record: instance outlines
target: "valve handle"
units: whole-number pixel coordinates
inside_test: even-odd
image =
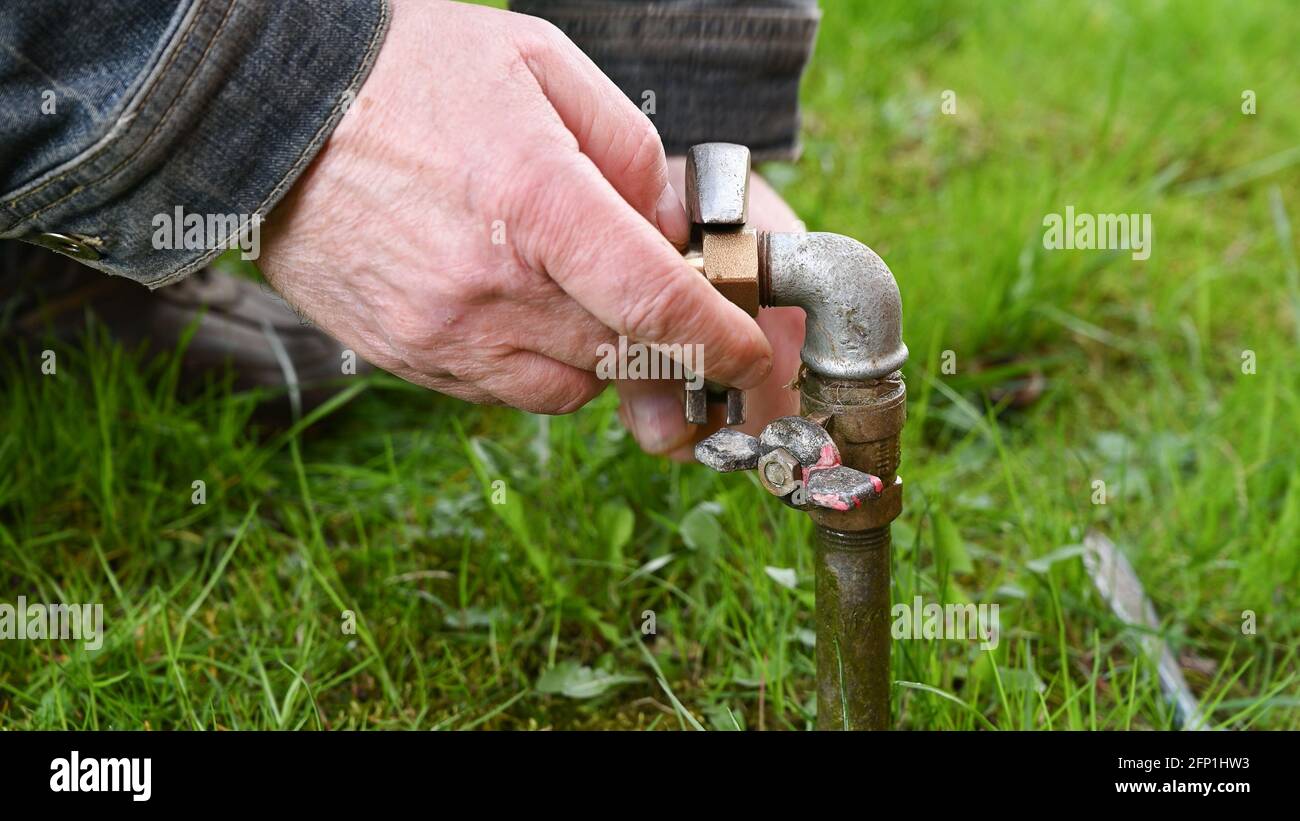
[[[706,275],[728,298],[754,316],[758,311],[757,246],[753,232],[743,230],[748,214],[748,187],[750,167],[750,150],[744,145],[712,141],[692,146],[687,152],[685,176],[686,207],[691,224],[691,244]],[[707,424],[709,401],[726,402],[726,425],[742,424],[745,417],[744,393],[740,389],[718,386],[692,388],[687,386],[685,392],[685,417],[689,424]],[[724,269],[709,274],[715,260],[721,260]],[[726,266],[739,267],[741,271],[725,270]]]
[[[805,510],[814,507],[837,510],[848,510],[880,496],[884,488],[879,477],[842,465],[840,451],[825,428],[805,417],[788,416],[772,421],[757,438],[731,428],[722,428],[696,445],[695,456],[698,461],[719,473],[757,469],[761,485],[771,493],[781,498],[789,506]]]
[[[722,428],[697,444],[694,451],[697,461],[718,472],[724,473],[756,469],[760,458],[759,439],[733,428]]]
[[[748,221],[748,187],[751,159],[748,147],[733,143],[712,142],[693,145],[687,152],[685,173],[686,207],[692,226],[737,229]]]

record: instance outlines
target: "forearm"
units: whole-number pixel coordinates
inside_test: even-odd
[[[787,159],[797,155],[799,126],[798,90],[801,76],[813,48],[819,16],[816,0],[512,0],[511,9],[545,18],[563,30],[654,121],[669,154],[681,154],[693,144],[706,141],[729,141],[748,145],[756,159]]]
[[[237,215],[249,226],[268,213],[320,149],[364,80],[382,41],[389,14],[383,0],[259,3],[212,0],[140,3],[129,0],[45,0],[6,10],[0,18],[0,238],[19,238],[59,248],[51,233],[77,238],[86,264],[154,286],[172,282],[212,260],[223,248],[204,243],[159,241],[159,215]]]

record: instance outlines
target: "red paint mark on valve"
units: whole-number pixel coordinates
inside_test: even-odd
[[[817,471],[839,466],[841,465],[841,459],[838,450],[834,444],[827,444],[823,446],[818,462],[806,469],[809,474]]]
[[[815,492],[810,494],[810,498],[819,506],[845,512],[852,507],[860,507],[863,500],[857,494],[844,490],[840,492]],[[823,446],[817,463],[805,469],[805,481],[810,481],[813,474],[842,466],[841,457],[835,445],[831,443]],[[877,476],[870,474],[864,474],[869,481],[873,492],[871,498],[879,497],[883,492],[883,481]]]
[[[839,511],[847,511],[850,505],[840,496],[833,494],[812,494],[813,500],[821,506],[830,508]],[[854,506],[860,506],[860,501],[856,499],[852,499]]]

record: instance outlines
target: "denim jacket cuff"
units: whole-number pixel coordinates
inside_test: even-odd
[[[669,154],[683,154],[694,143],[724,140],[749,145],[755,160],[795,158],[799,148],[799,83],[814,44],[820,13],[812,0],[706,6],[659,2],[596,3],[591,0],[512,0],[511,9],[548,19],[578,45],[653,121]]]
[[[390,16],[387,0],[335,0],[306,3],[249,3],[238,0],[195,0],[179,9],[170,31],[118,116],[76,156],[0,197],[0,238],[20,238],[65,252],[102,271],[156,287],[173,282],[204,266],[229,246],[255,242],[260,223],[317,154],[364,82],[382,44]],[[214,248],[212,224],[240,225],[241,235],[220,234],[224,241]],[[196,234],[187,230],[190,214],[206,223]]]

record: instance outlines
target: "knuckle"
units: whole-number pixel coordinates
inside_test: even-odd
[[[465,326],[463,320],[475,318],[475,310],[508,297],[512,273],[509,260],[492,260],[470,253],[462,263],[441,266],[426,284],[415,286],[418,292],[413,295],[413,305],[418,306],[410,322],[417,327],[433,324],[442,324],[447,331],[458,331]]]
[[[559,404],[553,412],[558,415],[563,415],[574,412],[585,406],[603,393],[608,384],[588,374],[567,401]]]
[[[443,301],[439,310],[426,313],[419,311],[401,311],[390,314],[385,321],[385,333],[392,347],[412,368],[425,372],[459,348],[467,318],[471,313],[471,307],[456,300]]]
[[[604,385],[591,374],[574,372],[572,377],[549,380],[546,392],[541,397],[536,412],[552,415],[563,415],[574,412],[586,405],[603,390]]]
[[[439,347],[440,337],[437,324],[426,321],[418,321],[416,317],[407,313],[396,313],[390,316],[386,324],[386,336],[391,340],[393,347],[406,356],[412,353],[423,352]]]
[[[667,183],[666,162],[661,140],[659,134],[647,118],[638,111],[628,131],[627,138],[627,149],[624,154],[626,159],[622,172],[623,178],[644,180],[646,185],[656,192]]]
[[[521,246],[519,250],[525,258],[544,268],[547,261],[558,263],[572,259],[582,248],[584,239],[597,239],[580,234],[577,227],[583,222],[575,210],[573,189],[556,190],[555,181],[559,172],[554,161],[527,162],[514,181],[507,207],[521,229],[515,235]]]
[[[551,21],[540,17],[532,17],[534,33],[543,43],[552,48],[569,42],[568,38],[560,28]]]
[[[522,222],[530,222],[554,210],[555,196],[554,162],[531,151],[522,153],[510,167],[498,188],[501,208],[511,214],[513,218]]]
[[[550,21],[539,17],[521,16],[514,40],[515,50],[529,68],[535,73],[541,70],[546,60],[551,57],[569,41],[560,28]]]
[[[491,340],[487,339],[480,342],[472,342],[459,345],[456,364],[452,369],[453,373],[467,381],[486,386],[495,383],[512,388],[527,381],[527,375],[521,373],[513,366],[518,350],[511,341],[504,339]]]
[[[506,298],[509,290],[492,266],[484,266],[476,269],[470,268],[458,269],[449,274],[454,290],[454,303],[468,311],[490,305]]]
[[[543,355],[523,350],[512,350],[495,359],[494,372],[479,381],[513,406],[529,412],[556,415],[566,414],[581,408],[601,392],[604,386],[595,375],[549,359]]]
[[[628,336],[637,340],[656,342],[678,341],[683,342],[698,340],[671,340],[667,338],[670,332],[688,322],[692,318],[685,314],[690,303],[683,293],[683,287],[676,277],[662,276],[653,281],[645,282],[640,294],[626,305],[621,317],[622,331]]]

